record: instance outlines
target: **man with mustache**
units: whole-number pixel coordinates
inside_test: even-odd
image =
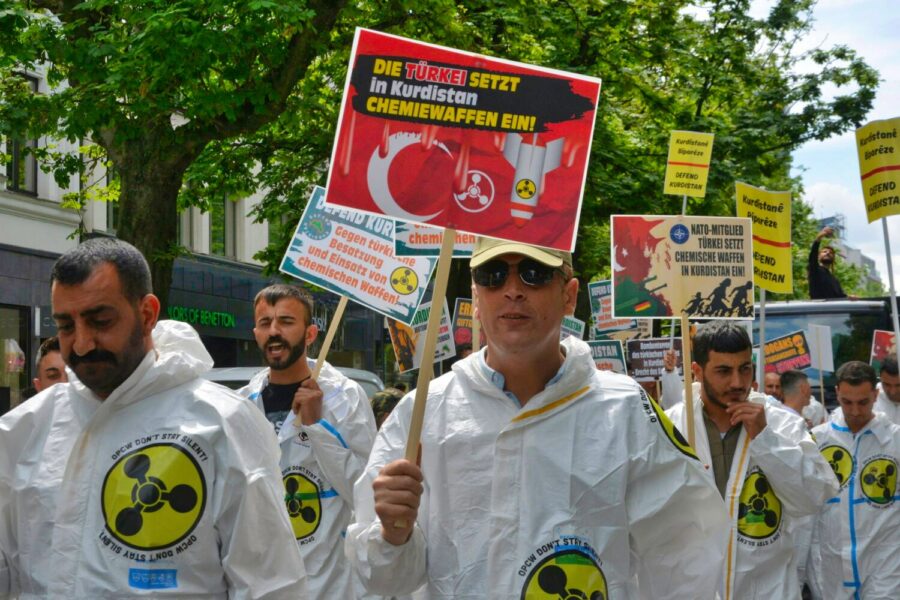
[[[51,272],[51,301],[63,358],[75,376],[67,383],[58,383],[0,418],[0,597],[47,598],[129,598],[139,596],[217,598],[295,598],[306,593],[304,564],[291,538],[283,510],[277,448],[261,415],[240,396],[200,377],[213,363],[195,331],[187,324],[170,321],[157,322],[161,303],[152,293],[148,263],[134,247],[120,240],[95,238],[60,256]]]
[[[347,553],[372,591],[390,596],[410,593],[424,585],[415,597],[428,599],[523,598],[654,598],[714,598],[724,545],[725,507],[692,450],[676,435],[661,410],[631,378],[596,369],[588,344],[571,336],[560,342],[562,318],[574,310],[579,284],[568,252],[481,238],[471,257],[473,305],[488,341],[487,347],[454,363],[452,371],[430,382],[418,462],[402,459],[415,395],[403,398],[381,428],[365,472],[356,485],[356,514],[347,534]]]
[[[797,564],[792,537],[797,520],[814,514],[838,489],[838,482],[807,431],[804,419],[766,401],[764,394],[750,391],[753,375],[751,342],[745,328],[732,321],[719,320],[700,325],[693,339],[692,378],[701,384],[694,387],[693,408],[696,451],[725,502],[732,519],[724,534],[728,542],[719,597],[723,600],[768,600],[774,598],[800,598]],[[666,412],[680,431],[687,431],[687,415],[683,401]]]
[[[353,484],[363,470],[376,433],[374,416],[363,388],[325,362],[316,380],[311,378],[316,361],[307,357],[307,349],[315,340],[319,329],[312,322],[312,299],[303,289],[277,283],[261,290],[254,299],[254,336],[268,368],[263,369],[239,393],[255,402],[271,422],[282,451],[281,464],[286,506],[294,537],[304,559],[311,595],[315,598],[364,598],[360,583],[354,580],[350,566],[343,553],[343,535],[350,520],[353,503]]]
[[[841,284],[832,272],[835,259],[835,250],[830,246],[820,247],[821,238],[834,235],[833,228],[825,226],[817,235],[810,249],[807,268],[810,299],[829,299],[846,298],[847,294],[843,290]]]

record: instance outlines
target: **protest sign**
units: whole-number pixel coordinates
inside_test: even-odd
[[[745,218],[665,216],[636,216],[614,215],[612,219],[613,317],[669,318],[686,313],[689,317],[753,319],[753,288],[750,220]]]
[[[561,325],[560,336],[560,340],[573,336],[577,339],[582,340],[586,323],[570,315],[565,315]]]
[[[664,185],[664,194],[684,195],[703,198],[705,195],[712,153],[714,134],[684,131],[671,131]]]
[[[834,364],[831,331],[831,326],[810,324],[808,326],[808,337],[809,347],[811,358],[811,367],[823,371],[834,372],[835,369]]]
[[[457,298],[455,304],[452,321],[453,327],[454,342],[457,347],[463,344],[472,344],[474,349],[473,336],[473,324],[472,303],[471,299],[465,298]],[[480,331],[480,340],[479,347],[484,345],[485,342],[484,333]]]
[[[638,381],[654,380],[660,377],[664,370],[664,355],[669,349],[674,349],[676,354],[676,368],[681,377],[684,373],[682,361],[682,339],[678,338],[673,340],[669,338],[632,339],[627,342],[628,358],[631,376]]]
[[[740,182],[736,182],[736,213],[738,217],[749,217],[753,223],[752,236],[754,284],[771,292],[787,294],[793,292],[791,238],[791,192],[771,192]]]
[[[600,339],[609,332],[632,329],[637,325],[635,319],[612,319],[612,285],[611,280],[602,280],[588,283],[588,294],[591,308],[592,320],[592,332],[594,339]]]
[[[395,221],[394,233],[395,237],[395,252],[397,256],[439,256],[444,230],[440,228],[426,226],[416,223],[408,223],[401,221]],[[452,257],[457,258],[466,258],[471,257],[477,237],[473,234],[457,232],[454,243]]]
[[[411,323],[421,300],[436,260],[428,257],[396,257],[393,251],[393,220],[328,206],[324,202],[324,189],[316,187],[298,224],[280,267],[282,272],[351,299],[393,319]]]
[[[606,370],[625,375],[627,375],[627,371],[622,344],[620,341],[605,340],[607,341],[589,341],[588,344],[591,350],[592,357],[598,370]]]
[[[787,335],[767,341],[764,346],[765,364],[765,373],[774,372],[780,374],[789,370],[796,369],[800,370],[811,367],[812,363],[809,344],[803,331],[797,331]]]
[[[598,79],[488,57],[357,28],[329,172],[327,203],[397,218],[570,251],[574,246],[600,87]]]
[[[897,133],[900,128],[900,117],[894,119],[873,121],[856,130],[856,138],[864,201],[869,222],[892,215],[900,215],[900,138]]]
[[[873,335],[872,346],[870,356],[870,365],[879,373],[882,361],[888,356],[892,355],[897,356],[898,348],[894,332],[882,330],[874,330]]]
[[[421,368],[424,351],[424,339],[432,303],[424,302],[416,313],[411,325],[389,319],[388,324],[389,333],[397,361],[399,372]],[[434,351],[433,362],[455,357],[456,352],[447,302],[443,298],[443,307],[437,341]]]

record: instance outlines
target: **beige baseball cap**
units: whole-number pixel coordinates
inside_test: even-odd
[[[572,256],[569,252],[541,247],[515,242],[485,237],[478,237],[470,261],[470,268],[478,267],[486,262],[505,254],[517,254],[525,256],[551,267],[560,267],[564,264],[572,268]]]

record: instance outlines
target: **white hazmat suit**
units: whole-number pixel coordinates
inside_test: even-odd
[[[896,600],[900,595],[900,500],[897,487],[897,473],[900,462],[900,427],[892,423],[882,414],[876,413],[874,418],[855,435],[849,430],[841,414],[813,430],[819,449],[834,470],[841,485],[840,492],[826,502],[816,520],[808,564],[811,586],[816,597],[832,599]]]
[[[398,547],[383,540],[374,507],[372,482],[384,465],[403,456],[414,398],[410,393],[399,403],[378,434],[365,474],[356,485],[356,517],[347,534],[347,552],[372,591],[389,595],[409,593],[425,583],[424,598],[447,599],[550,597],[621,598],[710,598],[715,592],[721,569],[726,518],[722,501],[691,449],[676,437],[661,411],[631,378],[596,370],[588,345],[570,337],[561,343],[567,357],[558,375],[522,408],[496,384],[498,375],[486,366],[483,350],[455,363],[451,372],[430,383],[421,442],[424,489],[412,538]]]
[[[352,569],[344,554],[344,538],[353,510],[353,485],[363,471],[376,434],[374,417],[364,390],[326,362],[316,380],[323,393],[321,421],[312,425],[294,425],[295,415],[289,413],[288,417],[276,432],[281,449],[281,471],[285,489],[285,505],[306,567],[311,597],[348,599],[362,596],[362,589],[353,586]],[[268,384],[269,369],[263,369],[239,393],[255,402],[264,411],[261,392]],[[307,359],[312,371],[315,360]]]
[[[76,378],[52,387],[0,418],[0,566],[0,597],[41,598],[124,598],[173,596],[208,599],[231,598],[306,598],[305,571],[283,507],[277,448],[266,420],[253,405],[226,388],[198,378],[213,362],[193,328],[183,323],[162,321],[153,332],[155,350],[151,350],[127,380],[102,401]]]
[[[728,510],[729,520],[724,571],[719,597],[723,600],[752,600],[791,599],[800,597],[796,558],[792,537],[798,519],[815,513],[838,488],[837,481],[807,432],[804,419],[769,403],[763,394],[751,392],[749,401],[765,405],[766,427],[752,441],[743,427],[740,432],[727,484],[725,502]],[[694,423],[696,448],[710,479],[714,479],[709,443],[704,423],[699,388],[694,388]],[[683,401],[666,412],[679,430],[686,431],[686,411]]]

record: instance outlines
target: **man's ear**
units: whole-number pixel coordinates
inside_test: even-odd
[[[319,331],[317,325],[311,323],[306,329],[305,338],[306,346],[309,347],[316,339]]]
[[[691,363],[692,381],[700,381],[702,378],[703,370],[701,366],[695,361]]]
[[[158,320],[160,311],[160,300],[152,293],[144,296],[139,302],[139,312],[141,319],[142,331],[145,336],[149,337]]]
[[[579,280],[573,276],[571,279],[564,284],[565,306],[565,314],[569,315],[573,315],[576,307],[577,299],[577,295],[579,287]]]

